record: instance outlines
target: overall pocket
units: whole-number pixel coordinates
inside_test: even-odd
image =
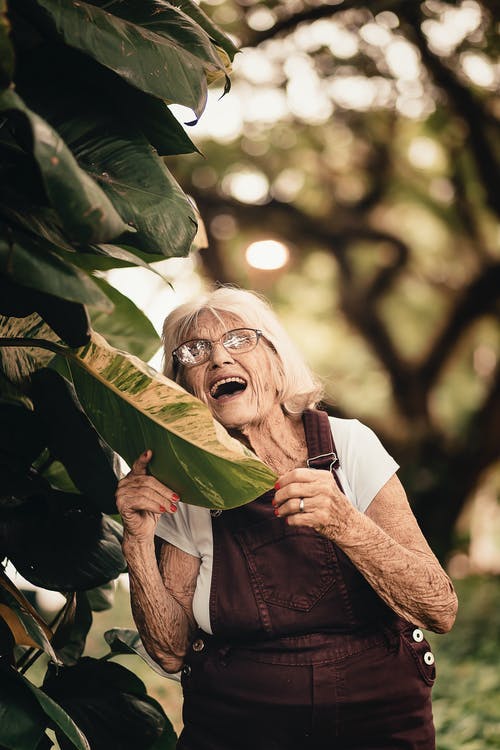
[[[427,685],[431,686],[435,683],[436,675],[435,660],[429,644],[425,638],[421,629],[417,627],[410,629],[401,632],[401,640],[404,648],[411,656],[416,665],[419,673]]]
[[[276,520],[262,522],[236,532],[236,537],[245,556],[250,573],[255,595],[266,603],[302,612],[308,612],[335,584],[334,570],[335,562],[335,552],[332,544],[326,539],[312,529],[301,527],[288,527],[282,520]]]

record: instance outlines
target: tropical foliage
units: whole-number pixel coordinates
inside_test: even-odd
[[[234,46],[190,0],[172,4],[163,0],[92,1],[0,0],[0,326],[3,345],[0,349],[0,559],[8,558],[29,582],[64,593],[67,603],[49,626],[2,570],[0,577],[0,747],[12,750],[46,750],[57,740],[61,748],[167,749],[175,745],[175,734],[161,706],[147,694],[144,683],[119,664],[82,655],[94,612],[110,606],[109,583],[125,570],[114,497],[118,473],[116,454],[96,431],[77,395],[72,375],[79,371],[79,383],[94,412],[103,374],[92,375],[84,354],[118,356],[138,392],[137,374],[150,384],[152,377],[138,359],[116,352],[91,329],[102,332],[110,341],[147,360],[159,345],[158,335],[143,314],[97,273],[116,267],[149,266],[150,261],[189,254],[197,229],[197,212],[170,172],[163,157],[197,151],[167,105],[173,101],[191,109],[196,120],[205,108],[208,84],[220,77],[226,90]],[[43,652],[49,656],[49,667],[39,687],[24,675]],[[60,358],[53,362],[54,352],[73,355],[73,370]]]

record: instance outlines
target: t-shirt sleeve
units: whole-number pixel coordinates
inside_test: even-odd
[[[347,420],[351,423],[347,438],[342,446],[343,450],[338,449],[341,466],[346,475],[354,497],[355,505],[361,512],[365,512],[373,499],[384,485],[399,468],[398,464],[386,450],[375,433],[368,427],[357,420]]]
[[[179,502],[178,509],[175,513],[164,513],[160,518],[157,525],[155,535],[193,556],[200,557],[199,552],[195,544],[191,530],[189,520],[189,506]]]

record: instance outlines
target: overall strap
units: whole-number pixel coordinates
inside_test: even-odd
[[[309,458],[307,460],[307,465],[309,468],[320,469],[331,471],[339,467],[339,461],[334,441],[328,416],[326,412],[318,410],[306,410],[303,415],[303,419]]]

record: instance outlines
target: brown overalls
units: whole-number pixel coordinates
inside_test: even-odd
[[[435,675],[432,655],[420,629],[398,618],[382,601],[340,548],[310,528],[289,526],[274,515],[271,503],[275,491],[269,491],[249,504],[212,517],[214,559],[210,598],[210,617],[214,636],[199,631],[190,647],[182,670],[184,729],[176,746],[181,750],[421,750],[434,750],[435,744],[430,695]],[[311,410],[304,415],[310,467],[330,469],[338,464],[327,414]]]

